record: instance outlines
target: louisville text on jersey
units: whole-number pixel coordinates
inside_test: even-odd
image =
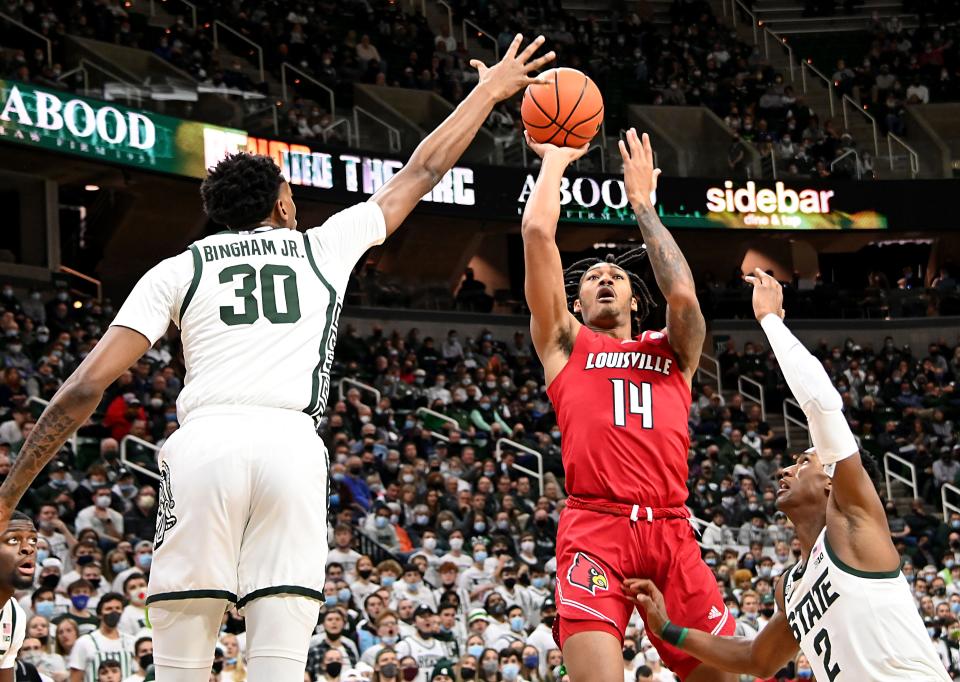
[[[673,363],[673,359],[641,352],[600,352],[598,353],[588,353],[585,365],[585,370],[602,369],[625,369],[630,368],[653,371],[666,375],[670,374]]]

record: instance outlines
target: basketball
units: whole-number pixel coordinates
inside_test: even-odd
[[[581,71],[569,68],[554,68],[543,73],[544,79],[554,82],[548,85],[529,85],[524,94],[521,107],[521,115],[524,126],[531,139],[540,143],[548,143],[560,146],[579,147],[593,139],[601,127],[604,111],[603,98],[596,84]]]

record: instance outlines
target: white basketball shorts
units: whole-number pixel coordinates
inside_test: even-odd
[[[293,410],[229,406],[195,408],[160,451],[161,475],[154,557],[149,580],[148,602],[197,598],[223,598],[241,607],[254,598],[277,594],[296,594],[321,600],[327,553],[326,506],[327,502],[326,451],[310,416]]]

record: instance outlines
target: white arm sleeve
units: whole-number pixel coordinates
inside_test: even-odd
[[[110,326],[122,326],[135,330],[147,338],[152,346],[167,331],[171,320],[179,322],[179,308],[194,276],[193,258],[189,250],[174,257],[166,259],[155,266],[144,275],[135,286],[120,309]]]
[[[780,317],[774,314],[769,314],[761,320],[761,325],[769,341],[789,387],[807,417],[812,442],[820,460],[825,465],[832,464],[858,452],[858,445],[842,413],[842,399],[821,364],[787,328]]]

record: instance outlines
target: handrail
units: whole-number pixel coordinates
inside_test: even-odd
[[[705,353],[701,353],[700,360],[696,373],[702,373],[715,382],[718,393],[722,394],[722,383],[721,370],[718,359]],[[709,362],[713,364],[714,370],[709,370],[703,367],[703,362],[705,359]]]
[[[794,63],[795,60],[793,50],[788,44],[787,39],[778,35],[768,27],[764,27],[765,36],[764,41],[765,51],[765,55],[768,60],[770,59],[769,53],[769,49],[767,45],[766,34],[772,36],[775,40],[787,53],[791,82],[795,80]]]
[[[806,433],[807,437],[807,447],[810,446],[809,428],[805,420],[794,417],[789,414],[788,407],[793,407],[798,410],[802,410],[801,406],[793,399],[788,398],[784,400],[782,404],[785,435],[788,450],[793,448],[793,439],[791,433],[791,425],[798,427]]]
[[[444,0],[437,0],[437,3],[445,8],[447,12],[448,26],[448,31],[450,36],[454,36],[453,14],[453,10],[450,4]]]
[[[758,382],[741,374],[738,378],[738,392],[746,399],[758,404],[761,408],[761,416],[763,421],[766,421],[765,396],[764,387]],[[743,387],[744,382],[754,385],[758,390],[759,395],[755,396],[748,394]]]
[[[832,174],[836,165],[845,158],[851,155],[855,156],[856,164],[856,176],[858,180],[861,179],[861,164],[859,155],[855,149],[851,148],[830,162],[830,170]]]
[[[879,126],[876,118],[866,111],[864,107],[859,104],[848,95],[844,94],[841,100],[841,105],[844,127],[845,130],[849,130],[849,126],[847,114],[847,103],[854,107],[853,108],[870,121],[873,136],[874,148],[874,156],[879,158]]]
[[[949,513],[951,512],[960,514],[960,506],[947,501],[947,493],[950,492],[960,497],[960,488],[957,487],[949,483],[944,483],[941,488],[941,496],[944,520],[946,524],[949,520]]]
[[[27,405],[34,403],[41,405],[45,409],[49,405],[49,401],[35,396],[32,396],[27,399],[26,404]],[[67,442],[70,443],[74,457],[76,456],[78,439],[76,430],[67,438]]]
[[[477,37],[484,36],[493,42],[493,49],[495,58],[495,62],[499,62],[500,58],[499,51],[499,44],[496,38],[492,35],[484,30],[477,24],[471,20],[467,19],[463,19],[462,24],[463,44],[465,49],[468,49],[468,44],[467,35],[468,37],[467,26],[469,25],[478,33]]]
[[[415,411],[415,415],[425,414],[440,420],[452,424],[458,431],[460,428],[460,424],[454,419],[441,413],[425,407],[420,407]],[[439,432],[428,430],[432,437],[436,438],[445,442],[449,442],[449,437]]]
[[[188,0],[177,0],[191,9],[191,21],[192,29],[196,30],[198,25],[197,18],[197,6]],[[152,17],[156,15],[155,0],[150,0],[150,16]],[[162,2],[166,2],[166,0],[161,0]]]
[[[804,68],[808,69],[825,83],[827,88],[828,100],[831,118],[835,117],[834,92],[834,88],[833,81],[825,75],[813,65],[812,60],[809,58],[800,62],[800,68],[803,92],[807,93],[805,72]]]
[[[919,173],[919,156],[915,150],[911,147],[901,138],[888,131],[887,135],[888,150],[890,161],[890,169],[894,171],[893,148],[893,142],[895,142],[903,147],[907,151],[910,161],[911,178],[916,178]]]
[[[51,40],[9,15],[3,12],[0,12],[0,18],[1,18],[16,26],[22,30],[27,32],[43,41],[46,45],[47,61],[47,66],[51,67],[53,66],[52,57],[52,44]]]
[[[59,271],[91,283],[96,287],[97,295],[96,300],[102,300],[102,285],[101,281],[97,279],[66,266],[59,266]]]
[[[159,481],[162,480],[162,476],[158,473],[129,460],[127,456],[127,444],[132,442],[151,449],[155,452],[159,452],[160,448],[153,443],[131,435],[127,435],[121,440],[120,447],[120,460],[124,465],[127,468]]]
[[[281,65],[280,69],[282,98],[284,102],[289,101],[287,90],[287,83],[286,70],[288,69],[296,73],[305,78],[325,91],[329,95],[330,109],[330,115],[336,117],[335,94],[333,90],[309,74],[294,66],[288,62],[284,61]]]
[[[353,110],[355,141],[356,145],[360,146],[360,135],[359,118],[358,113],[362,113],[375,121],[387,129],[388,135],[388,143],[392,152],[399,152],[402,146],[401,139],[401,135],[399,129],[391,125],[368,110],[358,105],[354,105]]]
[[[142,85],[126,79],[115,72],[94,62],[90,61],[85,58],[81,58],[78,63],[83,69],[85,90],[89,91],[89,74],[85,67],[89,67],[104,74],[118,81],[129,88],[134,88],[133,96],[138,106],[142,106]],[[130,104],[131,94],[128,90],[127,95],[127,104]],[[133,74],[127,73],[127,77],[137,78]],[[113,67],[122,71],[124,70],[114,64]],[[102,96],[106,97],[105,91]]]
[[[192,29],[195,31],[198,25],[197,16],[197,6],[193,3],[188,0],[180,0],[178,1],[190,8],[191,12],[192,25]]]
[[[257,51],[258,57],[259,74],[261,83],[265,81],[264,57],[262,47],[257,43],[241,33],[232,28],[220,20],[216,19],[212,22],[214,49],[219,50],[219,43],[218,26],[223,28],[250,44]]]
[[[915,465],[907,460],[891,452],[886,452],[883,457],[885,476],[885,481],[888,500],[893,499],[891,483],[891,480],[894,479],[910,487],[912,491],[912,496],[915,500],[918,496],[917,475]],[[891,472],[889,464],[890,459],[906,467],[910,473],[909,479],[900,474]]]
[[[375,398],[377,404],[379,404],[381,397],[381,392],[374,387],[356,380],[344,376],[340,381],[338,386],[339,394],[341,401],[345,398],[346,392],[344,389],[345,385],[349,384],[357,388],[362,392],[371,393]]]
[[[321,130],[320,133],[323,137],[325,144],[328,140],[328,133],[337,127],[345,124],[347,131],[347,138],[348,144],[352,139],[352,129],[349,120],[345,118],[340,118]]]
[[[507,438],[501,438],[497,440],[495,448],[495,459],[498,463],[502,457],[502,447],[505,442],[508,446],[534,456],[537,461],[537,471],[535,472],[528,468],[518,464],[514,463],[510,466],[516,470],[534,477],[537,479],[539,490],[539,495],[544,495],[543,455],[540,452],[522,444]]]

